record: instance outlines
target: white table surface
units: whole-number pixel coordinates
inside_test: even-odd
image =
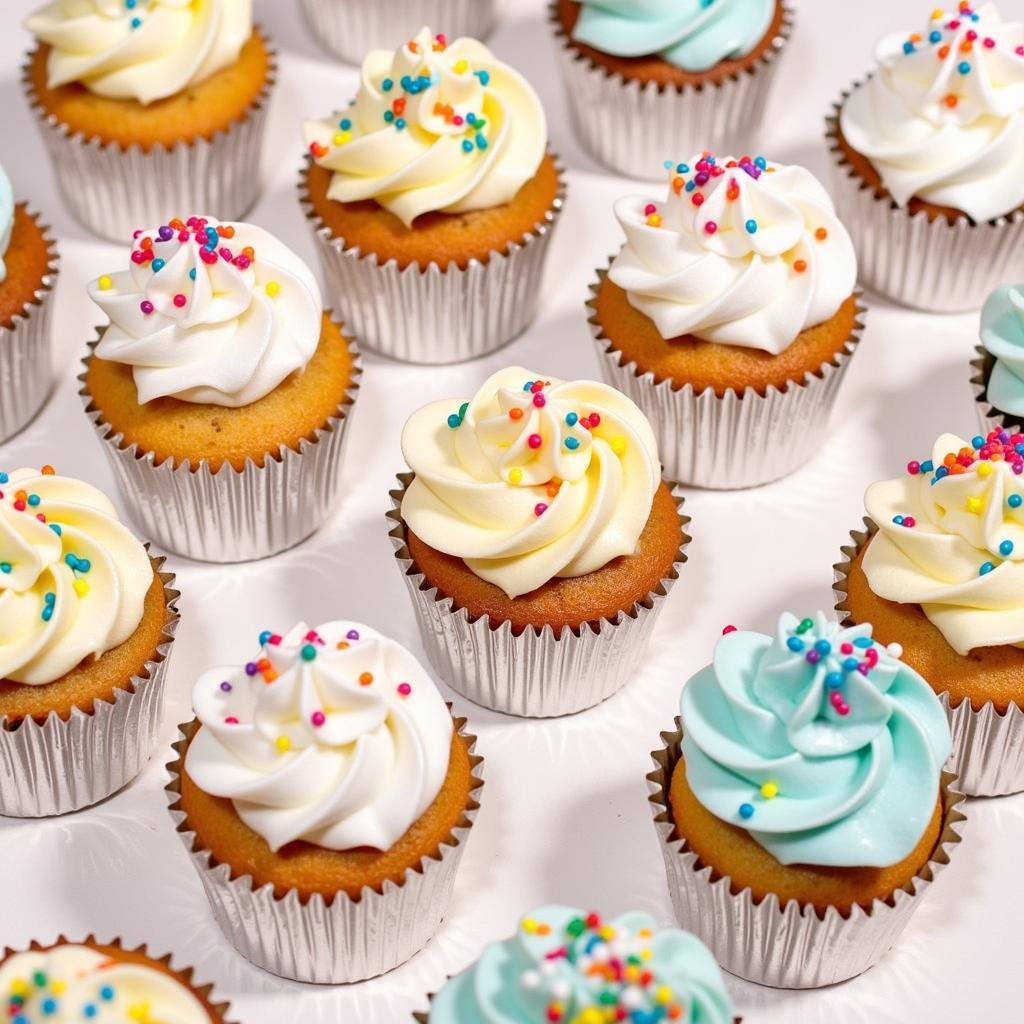
[[[769,631],[782,608],[800,613],[833,608],[831,565],[861,514],[865,484],[897,473],[942,431],[976,432],[967,368],[977,330],[977,316],[925,316],[871,298],[866,333],[816,460],[788,479],[762,489],[733,493],[691,492],[691,556],[660,620],[650,652],[627,689],[598,708],[564,720],[522,721],[487,712],[454,695],[457,713],[468,715],[486,760],[482,810],[472,832],[447,921],[425,951],[386,977],[347,987],[316,987],[284,982],[250,965],[223,939],[164,806],[165,762],[179,722],[190,717],[189,688],[210,665],[246,660],[261,629],[344,617],[365,621],[423,653],[386,533],[387,492],[402,464],[397,441],[410,410],[432,399],[470,395],[485,376],[511,362],[562,378],[599,375],[582,305],[595,269],[620,242],[610,204],[638,186],[601,169],[582,152],[571,132],[540,0],[508,0],[492,49],[531,78],[549,113],[551,143],[568,167],[570,185],[537,321],[517,342],[485,360],[443,369],[408,367],[368,356],[346,465],[347,494],[325,529],[298,549],[261,563],[222,568],[171,558],[183,595],[160,747],[139,780],[99,807],[51,821],[0,820],[0,946],[94,933],[173,952],[230,1001],[239,1024],[405,1023],[447,976],[472,962],[485,943],[510,935],[521,912],[547,902],[566,902],[612,914],[638,907],[669,923],[671,908],[646,795],[649,752],[672,722],[683,682],[706,662],[724,624]],[[1024,843],[1024,796],[970,802],[967,836],[898,944],[878,968],[846,984],[813,993],[776,991],[728,978],[739,1011],[750,1024],[1020,1020],[1020,923],[1024,910],[1018,853]],[[0,157],[16,188],[52,225],[62,252],[55,321],[60,384],[39,419],[0,449],[1,466],[53,464],[113,492],[113,480],[77,397],[78,362],[100,316],[85,295],[85,280],[124,264],[127,249],[95,241],[65,210],[19,86],[20,66],[30,39],[17,25],[35,0],[7,0],[0,42]],[[771,127],[749,149],[826,174],[822,119],[839,91],[871,64],[874,39],[887,30],[918,28],[931,6],[923,0],[798,0],[797,27],[771,109]],[[265,148],[266,191],[249,218],[275,232],[312,262],[315,253],[296,200],[301,118],[335,110],[355,91],[357,73],[320,50],[300,16],[297,0],[257,0],[258,15],[278,47],[281,68]]]

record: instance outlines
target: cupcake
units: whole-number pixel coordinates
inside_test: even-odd
[[[942,771],[952,745],[945,713],[927,683],[891,649],[872,638],[869,624],[844,627],[820,614],[801,620],[784,612],[773,637],[726,627],[711,664],[692,677],[683,689],[676,731],[662,735],[667,747],[653,755],[657,769],[648,777],[672,898],[678,918],[694,928],[727,971],[758,983],[785,988],[810,988],[842,981],[871,968],[898,938],[931,880],[947,862],[959,836],[961,795],[949,788],[955,777]]]
[[[929,681],[949,713],[954,740],[954,764],[960,778],[958,787],[970,795],[997,795],[1024,790],[1024,532],[1024,434],[993,431],[970,442],[948,433],[939,437],[928,460],[909,462],[904,478],[873,483],[865,493],[866,529],[852,533],[853,545],[843,548],[844,561],[835,567],[837,607],[848,623],[872,622],[880,642],[902,644],[903,659]]]
[[[717,158],[704,152],[685,163],[665,163],[670,187],[664,203],[638,196],[618,200],[614,210],[627,240],[606,271],[600,271],[588,305],[605,379],[634,400],[653,423],[668,476],[702,487],[737,488],[760,485],[792,472],[819,451],[828,416],[863,325],[856,284],[857,264],[850,238],[820,183],[805,168],[768,163],[763,157]]]
[[[255,203],[261,189],[260,150],[276,63],[265,37],[252,24],[252,0],[206,0],[201,4],[176,0],[70,3],[52,0],[26,19],[25,26],[38,41],[24,68],[23,85],[55,169],[59,187],[72,214],[95,234],[118,242],[140,224],[160,224],[181,209],[217,209],[230,218],[240,217]]]
[[[412,599],[425,649],[439,675],[464,696],[494,710],[533,718],[569,714],[597,704],[619,689],[636,670],[667,594],[685,558],[687,517],[671,483],[663,483],[655,435],[640,409],[616,390],[594,381],[561,382],[513,366],[492,375],[469,401],[434,402],[413,414],[402,432],[403,455],[412,472],[399,477],[401,488],[392,493],[391,534],[397,560]]]
[[[499,348],[522,332],[535,316],[544,263],[566,188],[559,166],[548,151],[545,114],[535,91],[518,72],[496,59],[480,42],[464,37],[451,42],[425,28],[396,51],[373,50],[363,62],[360,91],[350,106],[326,119],[304,124],[309,153],[299,180],[300,200],[315,236],[329,295],[366,346],[394,358],[421,363],[448,363],[479,356]]]
[[[181,971],[171,967],[171,956],[153,959],[144,947],[126,949],[119,940],[101,944],[91,937],[78,944],[61,939],[49,947],[34,942],[27,951],[4,950],[0,960],[0,992],[8,1017],[16,1024],[35,1024],[40,1021],[89,1020],[102,1024],[167,1021],[176,1024],[224,1024],[229,1004],[212,1002],[212,986],[195,987],[191,969]]]
[[[493,26],[496,14],[495,0],[303,0],[306,17],[312,30],[319,41],[343,60],[351,64],[358,64],[368,51],[392,46],[396,39],[412,37],[425,24],[444,25],[453,37],[466,36],[484,38]]]
[[[1024,423],[1024,285],[1005,285],[996,289],[986,300],[981,313],[981,346],[977,347],[978,358],[970,363],[974,375],[971,381],[976,397],[979,417],[984,431],[1012,428],[1019,430]]]
[[[295,545],[319,528],[338,500],[343,447],[360,374],[357,348],[323,306],[314,273],[290,250],[264,229],[245,223],[227,224],[209,217],[188,217],[135,233],[128,270],[100,275],[88,285],[89,294],[110,321],[90,346],[80,393],[122,489],[124,500],[150,536],[177,553],[208,561],[231,562],[264,557]]]
[[[408,651],[362,624],[333,621],[314,630],[301,623],[285,636],[262,632],[259,653],[248,663],[214,669],[199,677],[192,696],[197,718],[184,727],[170,771],[171,811],[223,931],[240,952],[259,967],[294,980],[329,983],[357,981],[386,972],[411,957],[432,937],[444,916],[481,785],[480,763],[463,719],[453,720],[433,681]]]
[[[479,1024],[484,1021],[529,1024],[544,1021],[564,1021],[576,1024],[604,1024],[609,1021],[655,1022],[688,1021],[698,1024],[733,1024],[733,1008],[720,971],[709,950],[689,932],[659,927],[648,913],[630,912],[606,921],[598,914],[564,906],[547,906],[522,918],[514,937],[488,946],[475,964],[449,980],[432,999],[428,1013],[413,1016],[419,1024]]]
[[[11,182],[0,165],[0,442],[5,441],[24,427],[37,413],[49,394],[53,379],[50,325],[52,305],[50,297],[57,271],[57,251],[47,229],[24,203],[14,204]]]
[[[788,0],[748,0],[744,2],[691,0],[551,0],[549,14],[572,117],[581,142],[594,157],[626,177],[656,178],[667,144],[689,149],[704,145],[716,151],[737,150],[760,134],[770,93],[794,18]]]
[[[143,769],[155,745],[162,706],[165,673],[178,618],[173,576],[161,571],[164,559],[156,557],[120,523],[112,503],[93,486],[44,468],[0,472],[0,766],[0,814],[27,817],[61,814],[97,803],[126,785]]]
[[[834,159],[837,206],[854,237],[865,285],[901,303],[929,311],[946,312],[976,309],[995,286],[1024,272],[1024,147],[1021,143],[1021,122],[1024,117],[1024,21],[1003,22],[994,3],[973,6],[965,1],[953,12],[935,9],[921,32],[893,34],[883,39],[877,49],[878,70],[844,94],[827,123],[828,142]]]

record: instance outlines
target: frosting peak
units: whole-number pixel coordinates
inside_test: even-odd
[[[402,503],[402,515],[409,528],[429,546],[465,560],[471,570],[512,597],[533,591],[552,578],[580,576],[599,569],[618,556],[633,554],[650,513],[661,474],[654,433],[640,409],[620,392],[594,381],[563,382],[544,378],[518,367],[494,373],[470,401],[432,403],[412,415],[402,434],[402,450],[415,476]]]
[[[4,258],[9,246],[13,229],[14,211],[13,193],[10,181],[2,166],[0,166],[0,284],[7,278],[7,269]]]
[[[337,621],[312,629],[301,623],[284,637],[267,631],[260,635],[261,654],[244,665],[213,669],[200,677],[193,690],[193,704],[201,726],[188,749],[186,768],[199,787],[211,795],[230,798],[241,819],[275,850],[301,839],[327,849],[391,848],[435,800],[446,778],[454,726],[450,714],[433,681],[408,651],[362,624]]]
[[[334,172],[327,197],[342,203],[373,199],[410,226],[418,215],[432,211],[459,213],[495,207],[511,201],[522,186],[537,173],[546,148],[547,134],[544,111],[534,90],[518,72],[495,58],[483,44],[465,37],[451,42],[425,28],[395,51],[371,51],[363,64],[359,94],[347,109],[326,120],[305,122],[305,136],[315,163]]]
[[[636,196],[618,201],[614,210],[627,240],[612,264],[608,278],[626,291],[631,304],[652,320],[664,339],[692,335],[707,341],[760,349],[777,356],[804,330],[830,319],[850,296],[856,284],[856,259],[850,237],[835,214],[831,199],[815,177],[801,167],[771,164],[762,157],[718,158],[705,153],[681,164],[666,163],[670,188],[663,204]]]
[[[981,339],[985,348],[996,360],[986,386],[987,401],[998,410],[1016,417],[1024,417],[1024,285],[1006,285],[997,289],[986,300],[981,313]]]
[[[687,781],[701,803],[719,818],[746,828],[753,838],[781,862],[836,866],[883,867],[899,862],[916,847],[934,811],[942,768],[952,748],[947,719],[931,688],[917,673],[898,660],[898,648],[886,649],[872,640],[869,624],[845,628],[821,614],[801,620],[784,612],[773,637],[733,630],[718,642],[713,663],[689,680],[682,693],[683,750]]]
[[[95,352],[99,358],[131,366],[141,405],[160,397],[228,407],[246,406],[267,395],[292,373],[304,369],[319,345],[323,304],[314,274],[289,248],[260,227],[238,222],[228,225],[209,217],[191,217],[135,233],[129,270],[100,276],[88,285],[89,295],[110,319]]]

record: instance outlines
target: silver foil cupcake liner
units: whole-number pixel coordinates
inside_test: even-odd
[[[276,55],[271,48],[267,82],[241,118],[208,138],[180,141],[169,148],[159,143],[146,151],[141,145],[121,146],[76,132],[42,107],[30,77],[32,54],[23,69],[22,84],[52,162],[61,194],[71,213],[94,234],[119,243],[131,238],[134,230],[162,224],[172,217],[193,214],[215,214],[224,221],[241,217],[255,204],[262,190],[261,151],[270,98],[275,83]]]
[[[720,397],[711,387],[697,393],[691,383],[677,389],[669,379],[657,381],[653,372],[642,372],[634,361],[627,362],[603,332],[595,308],[597,292],[608,271],[598,271],[598,282],[591,286],[589,324],[599,351],[603,379],[632,399],[642,410],[654,428],[666,475],[683,483],[712,489],[734,489],[758,486],[790,474],[820,451],[822,438],[841,383],[861,337],[866,309],[858,300],[855,328],[840,350],[814,374],[806,373],[802,381],[789,381],[784,391],[771,386],[762,394],[749,386],[740,394],[730,388]]]
[[[311,439],[302,438],[297,449],[284,445],[266,455],[263,467],[248,459],[240,472],[227,461],[214,473],[205,459],[193,468],[187,459],[175,464],[171,457],[158,464],[153,452],[142,452],[136,444],[124,445],[122,433],[116,433],[93,402],[87,386],[87,371],[98,338],[89,345],[79,393],[116,476],[123,499],[144,533],[172,552],[198,560],[225,563],[262,559],[295,546],[317,530],[335,507],[340,488],[344,449],[362,370],[355,341],[347,339],[354,362],[352,380],[341,405]]]
[[[58,254],[48,227],[41,226],[47,247],[48,260],[46,270],[31,300],[13,317],[11,326],[0,325],[0,442],[7,440],[26,426],[42,407],[52,389],[54,377],[51,326],[53,305],[52,294],[58,270]]]
[[[552,627],[528,628],[516,636],[509,622],[493,623],[487,615],[472,620],[467,610],[429,585],[407,548],[407,528],[401,516],[401,501],[415,474],[405,472],[397,477],[402,487],[390,492],[393,508],[387,515],[395,556],[412,601],[424,647],[434,669],[444,681],[473,702],[496,711],[523,717],[551,717],[572,714],[600,703],[622,688],[632,675],[648,643],[665,600],[687,558],[685,550],[691,539],[685,530],[691,519],[683,511],[684,500],[669,483],[681,517],[682,540],[669,575],[643,600],[611,620],[583,624],[577,631],[564,626],[559,636]]]
[[[784,16],[778,33],[754,66],[718,81],[710,81],[698,86],[660,86],[655,82],[643,83],[604,68],[577,49],[562,27],[556,2],[549,5],[549,17],[574,126],[583,145],[599,161],[624,176],[662,180],[666,156],[706,151],[722,154],[747,152],[753,140],[760,138],[767,105],[780,64],[780,57],[793,31],[794,13],[790,0],[783,0]]]
[[[412,38],[425,25],[434,31],[446,33],[449,41],[465,36],[481,40],[492,30],[496,15],[495,0],[388,0],[387,4],[378,0],[303,0],[305,15],[314,34],[322,44],[347,63],[359,65],[371,50],[382,49],[393,50],[407,38]]]
[[[838,144],[840,110],[853,89],[845,91],[826,121],[826,140],[832,155],[833,196],[839,218],[848,229],[857,252],[860,280],[865,286],[901,304],[931,312],[961,312],[980,308],[988,294],[1001,284],[1024,275],[1024,209],[979,225],[962,216],[951,224],[943,215],[931,220],[923,210],[913,215],[868,185],[852,167]]]
[[[993,430],[1007,429],[1012,432],[1021,432],[1024,428],[1024,416],[1007,413],[994,407],[988,400],[987,387],[995,362],[994,357],[980,344],[976,349],[976,358],[970,362],[971,375],[970,382],[976,401],[976,409],[980,426],[985,434]]]
[[[929,861],[914,878],[884,901],[875,899],[868,911],[855,904],[847,917],[831,906],[819,918],[812,905],[790,900],[783,907],[774,893],[756,903],[748,887],[734,894],[732,880],[703,864],[677,832],[669,799],[672,775],[679,761],[682,730],[678,716],[675,731],[662,733],[665,748],[651,753],[656,768],[647,777],[654,820],[663,854],[674,911],[681,926],[695,933],[712,951],[720,965],[730,973],[762,985],[780,988],[817,988],[857,976],[876,964],[898,939],[918,905],[920,897],[949,862],[951,854],[961,840],[963,795],[952,787],[957,777],[944,770],[940,781],[944,812],[940,837]]]
[[[166,766],[172,778],[166,787],[172,818],[201,880],[221,929],[240,954],[257,966],[279,976],[299,981],[326,984],[350,983],[376,977],[404,963],[424,947],[438,929],[447,910],[462,853],[479,806],[483,759],[474,753],[476,738],[467,732],[465,718],[455,718],[455,728],[469,745],[473,784],[465,814],[435,856],[423,857],[417,866],[407,869],[401,883],[385,882],[380,892],[365,886],[357,900],[340,891],[329,901],[317,893],[303,903],[297,890],[289,890],[282,898],[275,895],[272,882],[255,889],[251,875],[233,876],[230,864],[218,862],[211,851],[201,848],[180,805],[181,769],[189,742],[200,727],[197,719],[180,727],[180,739],[174,746],[177,758]]]
[[[325,283],[325,294],[366,348],[399,361],[427,364],[445,364],[476,358],[499,349],[519,335],[534,319],[541,290],[543,273],[553,234],[567,194],[563,168],[559,164],[557,196],[542,220],[517,242],[510,242],[503,252],[492,251],[486,262],[471,258],[464,269],[452,263],[444,271],[434,261],[423,267],[415,262],[401,269],[393,258],[381,265],[376,255],[347,247],[344,238],[335,237],[314,210],[308,196],[307,171],[311,159],[308,155],[299,180],[300,203],[313,232]]]
[[[177,603],[180,593],[173,588],[175,575],[160,571],[165,560],[161,557],[153,561],[163,586],[165,603],[170,615],[154,658],[145,662],[142,673],[132,676],[110,701],[96,699],[90,712],[74,708],[66,720],[52,711],[41,724],[30,715],[15,723],[0,715],[0,814],[17,817],[39,817],[66,814],[95,804],[129,784],[145,767],[157,742],[168,661],[179,620]]]
[[[996,796],[1024,791],[1024,709],[1012,702],[1004,713],[989,700],[976,710],[968,698],[951,705],[949,694],[940,690],[942,682],[931,677],[928,681],[936,691],[948,716],[954,747],[947,767],[958,774],[958,789],[969,796]],[[878,531],[877,523],[865,516],[865,529],[851,532],[852,543],[842,547],[843,560],[834,565],[836,609],[843,624],[853,621],[847,602],[847,582],[851,566],[860,551]]]

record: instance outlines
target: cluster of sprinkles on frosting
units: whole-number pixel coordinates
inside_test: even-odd
[[[652,929],[642,928],[632,932],[622,927],[604,923],[596,912],[569,920],[565,927],[562,945],[548,952],[538,968],[521,973],[520,983],[524,990],[543,993],[547,998],[544,1019],[552,1024],[607,1024],[612,1021],[645,1024],[685,1020],[686,1007],[680,995],[658,979],[648,965],[653,956]],[[572,983],[558,976],[558,964],[566,961],[594,987],[597,1005],[584,1007],[569,1016],[569,1001],[573,993]],[[549,936],[551,926],[529,917],[521,920],[520,929],[527,935]]]
[[[486,130],[489,124],[481,112],[467,111],[459,114],[451,105],[437,101],[432,109],[434,115],[443,118],[445,124],[454,129],[452,135],[463,134],[461,149],[466,154],[486,150],[489,144]],[[409,75],[402,76],[397,85],[401,94],[394,97],[382,115],[384,124],[400,132],[407,127],[405,116],[408,99],[440,84],[440,77],[423,65],[415,76]],[[339,118],[331,143],[335,149],[344,146],[353,141],[355,128],[351,117],[344,115]],[[459,59],[451,68],[458,75],[472,74],[477,79],[485,90],[490,83],[490,73],[482,69],[472,69],[466,59]],[[309,150],[314,159],[321,159],[331,151],[329,147],[315,141],[310,144]],[[389,95],[396,91],[396,82],[390,77],[383,77],[379,83],[380,91]],[[437,33],[431,46],[434,52],[444,52],[448,46],[445,34]],[[404,46],[412,53],[420,53],[418,41],[409,40]]]
[[[68,980],[50,977],[44,970],[35,970],[30,977],[13,979],[6,995],[6,1017],[10,1024],[29,1024],[29,1018],[25,1015],[31,1005],[37,1003],[43,1016],[52,1017],[66,1010],[62,1003],[68,989]],[[77,1007],[68,1008],[68,1020],[76,1014],[83,1020],[87,1021],[99,1016],[101,1005],[112,1003],[117,996],[117,988],[110,983],[100,982],[96,987],[95,994]],[[160,1024],[152,1015],[149,1004],[144,1001],[130,1002],[126,1009],[127,1019],[135,1024]],[[100,969],[116,966],[116,961],[109,960],[100,965]]]

